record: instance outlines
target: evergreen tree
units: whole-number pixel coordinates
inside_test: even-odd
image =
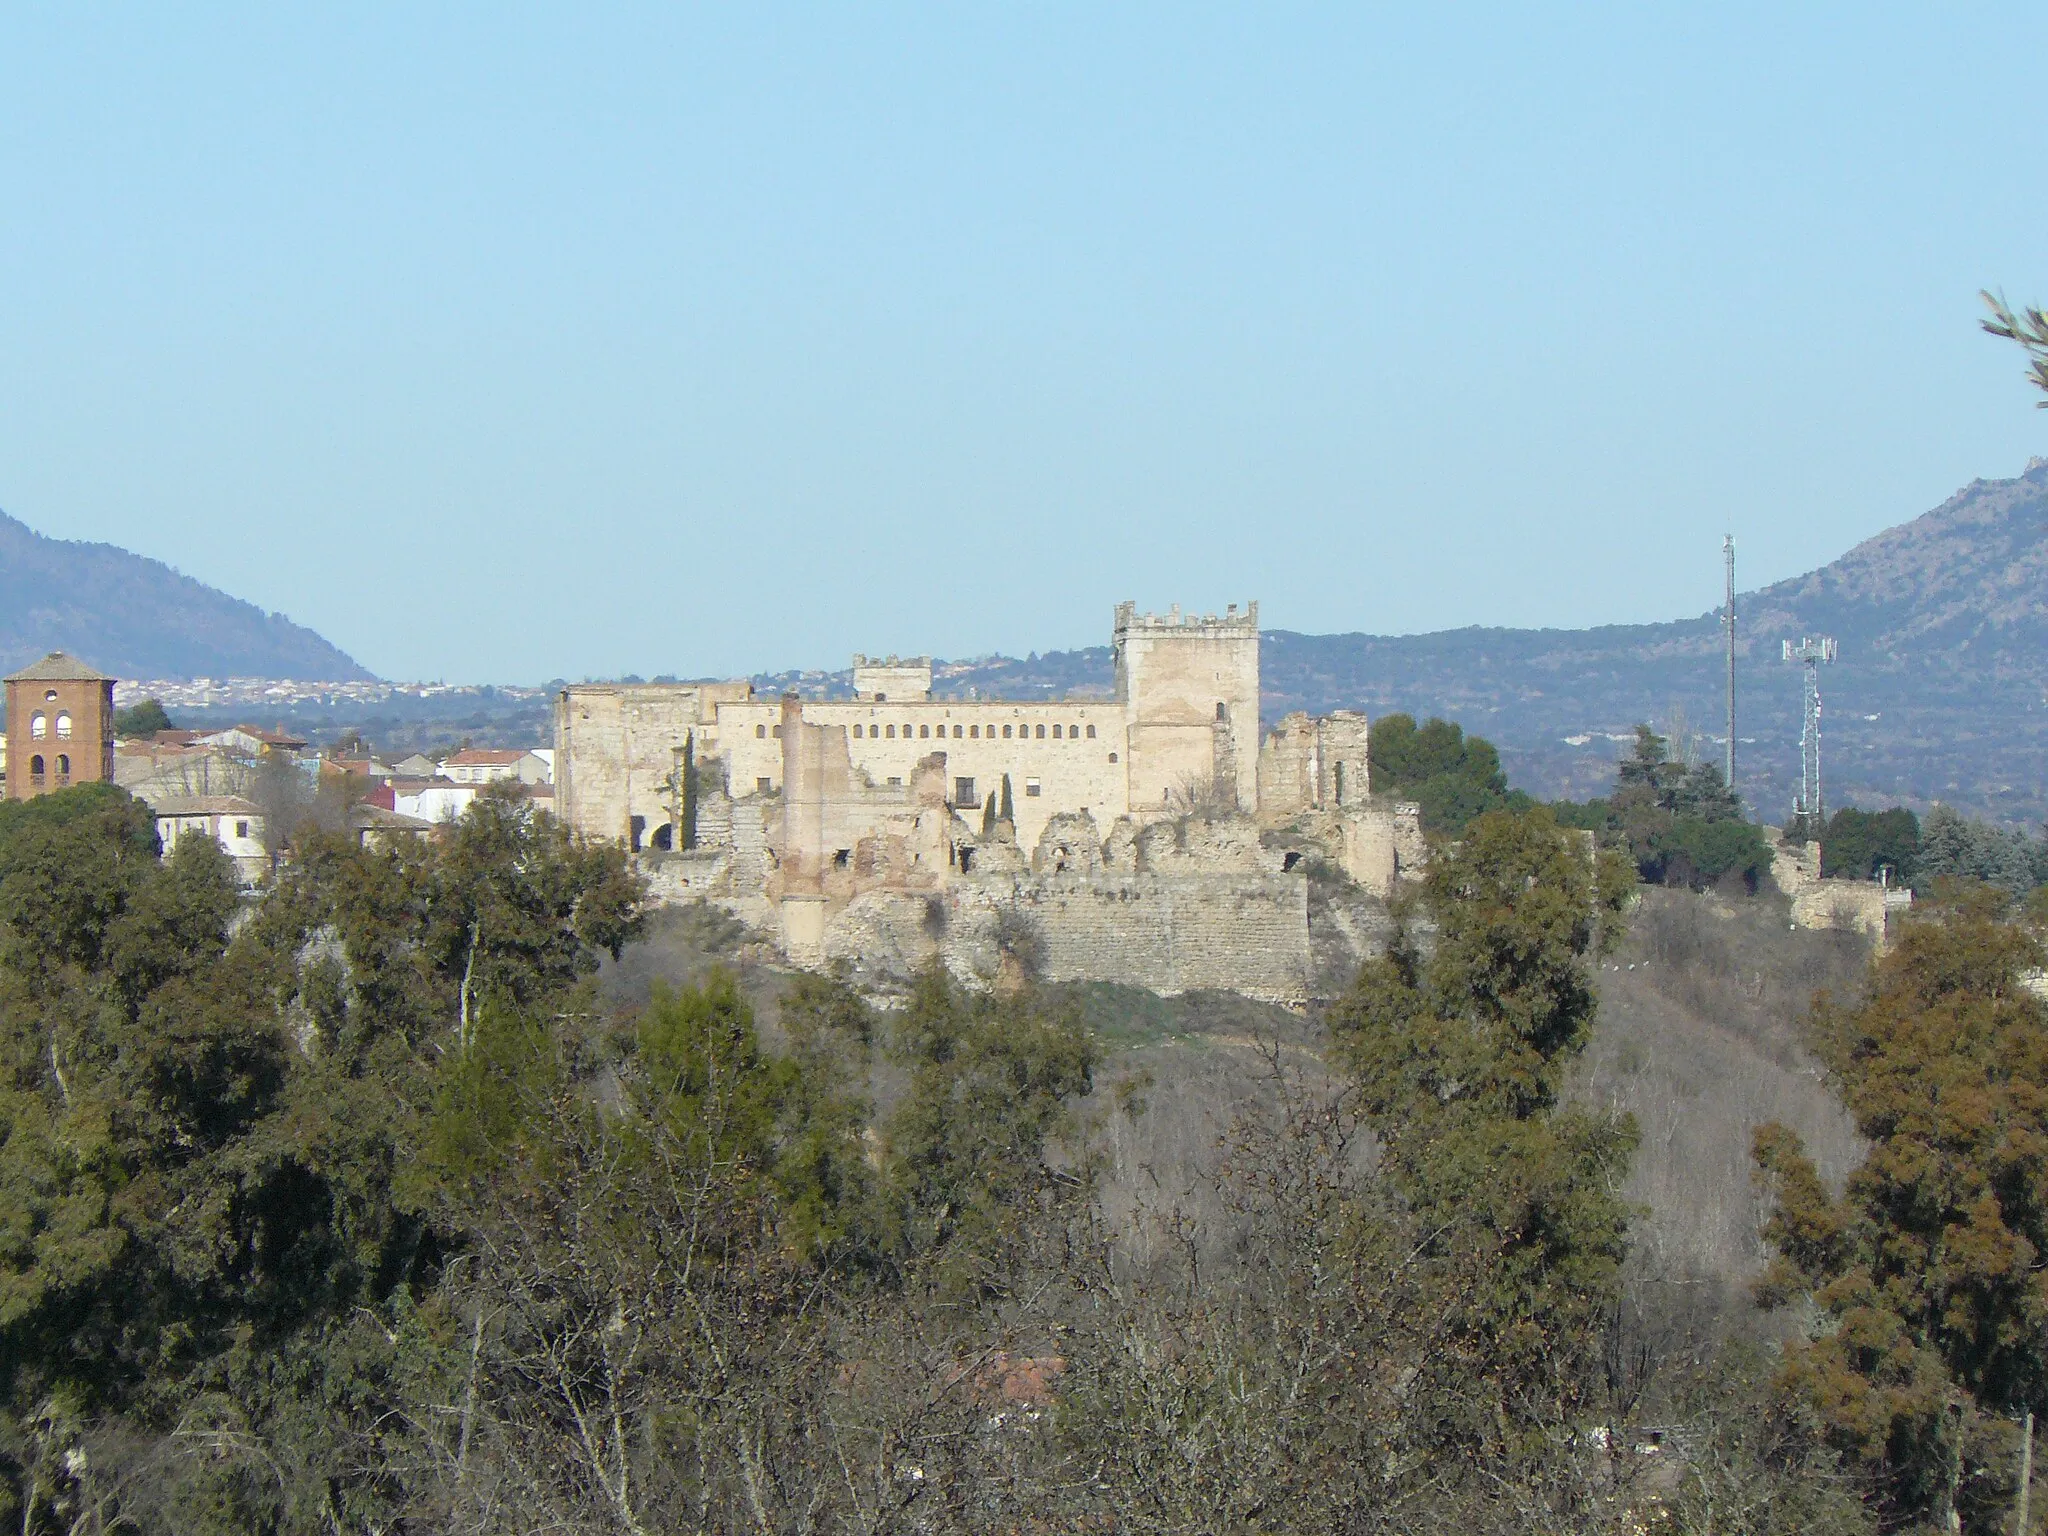
[[[2044,960],[2033,936],[1998,919],[1998,899],[1981,892],[1909,924],[1896,949],[1876,962],[1869,997],[1858,1005],[1817,1004],[1814,1036],[1870,1149],[1837,1201],[1792,1132],[1774,1124],[1757,1131],[1754,1156],[1775,1200],[1766,1235],[1778,1254],[1758,1289],[1766,1304],[1805,1303],[1821,1321],[1787,1351],[1782,1385],[1804,1403],[1829,1441],[1878,1479],[1895,1519],[1940,1516],[1959,1503],[1965,1530],[2003,1530],[2012,1446],[2010,1416],[2026,1409],[2048,1413],[2048,1295],[2038,1257],[2048,1250],[2048,1013],[2020,979]]]

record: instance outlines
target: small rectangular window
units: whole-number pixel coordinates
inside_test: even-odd
[[[971,777],[956,777],[955,784],[954,802],[956,806],[966,808],[976,808],[979,804],[976,792],[976,780]]]
[[[903,781],[900,776],[890,776],[887,780],[888,787],[897,788],[902,786]]]
[[[756,778],[756,793],[766,794],[772,792],[772,778],[765,776]]]
[[[1035,778],[1025,778],[1025,793],[1027,797],[1038,797],[1041,793],[1040,781]]]
[[[237,838],[246,839],[249,835],[249,823],[245,820],[238,820],[235,825],[235,834]]]

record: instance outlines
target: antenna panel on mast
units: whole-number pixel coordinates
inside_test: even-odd
[[[1835,662],[1837,655],[1837,642],[1831,637],[1801,637],[1796,643],[1788,639],[1782,643],[1782,657],[1787,662],[1798,662],[1803,666],[1804,700],[1801,745],[1802,769],[1800,794],[1795,806],[1795,814],[1808,822],[1810,832],[1816,832],[1825,815],[1821,768],[1821,698],[1818,681],[1818,669],[1821,664]]]

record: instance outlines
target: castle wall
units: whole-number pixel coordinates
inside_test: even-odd
[[[716,712],[721,703],[750,696],[750,685],[742,682],[711,684],[579,684],[561,690],[555,704],[556,814],[573,828],[589,836],[616,840],[634,848],[632,818],[641,818],[639,847],[653,847],[656,831],[672,822],[675,810],[672,785],[682,746],[691,739],[700,758],[714,737]]]
[[[1369,725],[1363,713],[1341,711],[1315,719],[1302,712],[1289,713],[1265,739],[1258,755],[1259,813],[1271,823],[1313,810],[1340,810],[1365,806],[1370,797]]]
[[[1312,977],[1306,880],[1298,875],[1097,873],[961,880],[929,899],[886,890],[863,894],[828,920],[818,945],[824,960],[847,960],[861,970],[901,978],[938,955],[962,979],[992,980],[1003,968],[1005,947],[1026,935],[1036,948],[1040,975],[1051,981],[1110,979],[1169,995],[1199,989],[1231,990],[1253,998],[1299,1006],[1308,999]]]

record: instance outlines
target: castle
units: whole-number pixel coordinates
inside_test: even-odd
[[[901,972],[938,953],[958,969],[989,971],[1025,932],[1048,975],[1133,980],[1161,991],[1227,985],[1290,1001],[1306,996],[1311,959],[1305,876],[1297,868],[1304,846],[1381,894],[1422,855],[1414,808],[1372,803],[1364,715],[1291,716],[1261,739],[1257,603],[1215,614],[1141,614],[1124,602],[1113,619],[1115,685],[1111,698],[1028,702],[934,697],[931,659],[854,657],[852,700],[760,699],[748,683],[574,685],[556,701],[557,813],[579,832],[624,842],[665,894],[717,899],[773,934],[803,964],[839,958]],[[1282,827],[1309,841],[1288,850]]]

